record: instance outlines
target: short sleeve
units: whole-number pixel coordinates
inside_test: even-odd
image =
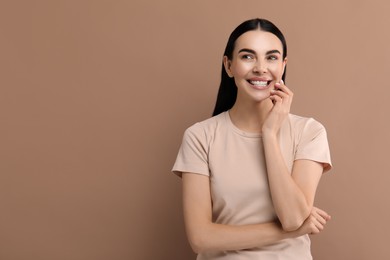
[[[172,170],[172,172],[181,177],[183,172],[188,172],[195,173],[208,176],[210,175],[209,171],[208,160],[208,153],[207,142],[204,130],[202,128],[199,123],[197,123],[186,130],[183,137],[182,143]]]
[[[332,167],[330,152],[327,136],[327,133],[325,128],[322,124],[317,121],[313,119],[309,119],[302,130],[302,134],[298,143],[297,148],[295,155],[295,160],[302,159],[306,159],[322,163],[324,168],[324,172],[329,171]]]

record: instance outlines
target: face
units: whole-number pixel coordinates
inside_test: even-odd
[[[225,55],[224,60],[225,70],[229,76],[234,78],[236,85],[238,89],[237,98],[242,98],[255,101],[261,101],[270,97],[270,89],[274,89],[274,84],[280,81],[283,74],[287,59],[283,59],[283,47],[281,41],[274,34],[259,30],[253,30],[243,34],[236,40],[231,61]]]

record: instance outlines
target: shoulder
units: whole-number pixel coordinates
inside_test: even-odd
[[[325,131],[325,128],[322,123],[311,117],[305,117],[293,114],[289,114],[288,120],[291,127],[294,130],[303,132],[304,131]]]
[[[296,115],[289,115],[289,121],[293,129],[292,134],[293,141],[295,145],[295,155],[294,159],[306,159],[322,163],[324,168],[324,172],[329,170],[332,166],[331,162],[330,153],[326,129],[320,122],[312,118],[298,116]]]
[[[195,149],[195,150],[207,152],[212,144],[213,144],[216,137],[221,131],[220,129],[226,124],[226,118],[224,112],[218,115],[196,123],[186,129],[184,133],[183,138],[182,144],[186,147],[193,147],[190,149]]]
[[[218,128],[225,124],[226,120],[226,112],[224,112],[220,114],[204,120],[196,123],[189,127],[185,130],[185,135],[196,136],[200,137],[201,136],[208,137],[206,136],[213,135]]]

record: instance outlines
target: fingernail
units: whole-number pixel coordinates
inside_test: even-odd
[[[280,82],[283,84],[284,84],[284,82],[281,78]]]

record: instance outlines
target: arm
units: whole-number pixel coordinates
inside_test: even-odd
[[[282,156],[277,139],[276,137],[263,138],[268,176],[271,193],[272,198],[276,213],[284,229],[289,231],[298,229],[309,215],[313,207],[314,199],[317,187],[323,171],[323,166],[319,163],[308,160],[296,160],[293,166],[292,173],[289,172]]]
[[[263,126],[263,142],[269,182],[272,197],[276,213],[284,229],[289,231],[298,229],[309,215],[313,206],[314,198],[319,181],[323,172],[323,168],[322,164],[308,160],[296,160],[293,166],[292,173],[290,173],[284,161],[280,148],[277,136],[281,125],[288,115],[293,97],[293,93],[282,83],[274,85],[279,91],[272,91],[271,100],[275,103],[267,118]]]
[[[320,211],[310,219],[308,218],[304,225],[298,230],[291,232],[287,232],[282,229],[278,223],[274,222],[260,224],[239,226],[218,224],[212,222],[212,204],[210,194],[210,190],[209,177],[197,174],[189,173],[182,173],[183,189],[183,200],[184,218],[187,235],[192,249],[197,253],[213,251],[236,250],[260,247],[271,244],[283,239],[300,236],[309,233],[317,233],[321,231],[327,219],[327,213]]]

